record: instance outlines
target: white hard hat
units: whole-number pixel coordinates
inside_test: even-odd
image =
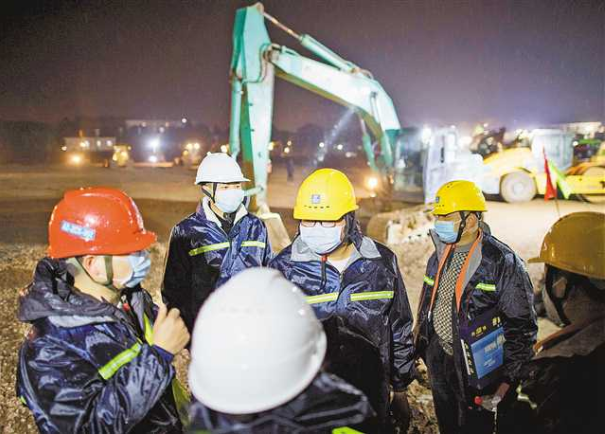
[[[319,371],[326,352],[326,336],[320,323],[298,288],[287,280],[276,270],[265,268],[250,268],[238,274],[212,293],[201,309],[196,321],[192,337],[191,360],[189,371],[189,382],[192,393],[204,405],[216,411],[231,414],[249,414],[269,410],[285,403],[300,394],[312,381]]]
[[[208,183],[222,183],[245,182],[250,180],[245,178],[238,164],[233,158],[223,153],[209,153],[201,162],[197,170],[195,184]]]

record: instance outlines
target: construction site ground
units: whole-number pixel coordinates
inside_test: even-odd
[[[134,198],[141,209],[147,228],[157,232],[159,239],[152,249],[153,268],[144,285],[154,296],[158,296],[167,241],[171,227],[183,217],[194,211],[200,192],[193,184],[194,171],[178,167],[166,169],[154,168],[116,169],[33,166],[0,166],[0,325],[0,433],[28,433],[36,431],[32,416],[15,396],[14,388],[18,349],[29,327],[16,320],[18,290],[29,283],[36,262],[44,256],[47,239],[47,222],[53,207],[66,189],[97,185],[120,187]],[[486,219],[493,234],[510,246],[525,260],[537,255],[543,236],[559,216],[578,211],[605,211],[604,205],[590,204],[575,200],[559,202],[559,213],[554,201],[546,202],[540,198],[527,203],[512,205],[497,201],[489,201]],[[410,206],[393,214],[405,227],[402,235],[413,234],[390,246],[396,251],[412,308],[415,313],[423,278],[425,265],[433,249],[431,241],[422,234],[430,223],[430,215],[423,211],[423,206]],[[269,179],[269,204],[272,210],[280,214],[291,237],[296,233],[296,223],[292,218],[291,213],[298,185],[309,171],[298,167],[294,181],[288,182],[284,168],[277,166]],[[424,379],[411,385],[409,393],[413,412],[413,424],[409,432],[437,433],[430,391],[426,386],[426,372],[422,369]],[[362,199],[370,194],[363,187],[363,171],[349,173],[359,195]],[[378,238],[384,238],[386,219],[375,219],[368,229]],[[542,266],[530,264],[528,268],[535,287],[539,287],[542,277]],[[176,360],[179,376],[184,378],[188,355],[183,353]],[[540,335],[544,336],[556,329],[548,320],[540,320]],[[364,228],[368,228],[368,217],[362,220]]]

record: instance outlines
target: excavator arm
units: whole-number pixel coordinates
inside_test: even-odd
[[[257,209],[266,203],[267,165],[269,160],[268,145],[271,139],[274,82],[276,76],[349,108],[356,113],[362,124],[364,150],[371,168],[382,175],[388,177],[393,175],[395,146],[401,127],[392,100],[378,82],[372,78],[370,73],[347,61],[308,35],[299,35],[264,12],[262,4],[258,3],[253,6],[237,10],[233,38],[234,50],[231,65],[231,80],[232,92],[230,138],[230,152],[235,158],[242,151],[244,171],[253,181]],[[300,43],[324,62],[302,56],[289,48],[271,43],[265,24],[266,19],[297,39]],[[375,157],[374,142],[380,146],[378,161]],[[403,160],[398,156],[400,167]]]

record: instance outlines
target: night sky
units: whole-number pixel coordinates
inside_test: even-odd
[[[403,125],[488,120],[514,127],[543,125],[557,122],[605,119],[605,5],[600,1],[473,1],[384,1],[380,0],[266,1],[265,10],[298,32],[310,34],[346,58],[371,71],[393,99]],[[184,116],[213,125],[227,126],[229,118],[229,63],[231,55],[231,35],[235,9],[255,2],[227,1],[128,0],[120,1],[52,1],[2,0],[0,8],[0,119],[54,121],[73,115],[179,119]],[[275,123],[281,128],[294,129],[308,122],[327,126],[339,118],[344,109],[287,83],[279,82],[276,88]],[[309,56],[298,43],[268,24],[272,39]]]

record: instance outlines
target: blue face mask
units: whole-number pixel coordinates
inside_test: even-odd
[[[223,212],[228,214],[237,211],[243,201],[244,197],[244,191],[241,189],[229,189],[225,190],[217,190],[215,194],[215,202],[217,207]]]
[[[142,282],[148,273],[150,269],[151,264],[151,260],[147,251],[143,250],[129,255],[128,259],[133,271],[129,278],[123,283],[125,287],[133,288]]]
[[[437,220],[434,225],[434,229],[438,236],[441,241],[445,243],[450,244],[456,242],[458,236],[458,232],[455,228],[457,223],[461,221],[456,222],[450,221],[441,221]]]
[[[302,240],[311,250],[319,255],[325,254],[331,252],[339,246],[341,242],[342,232],[342,226],[336,226],[332,228],[326,228],[317,223],[315,226],[311,227],[300,226],[300,235]]]

